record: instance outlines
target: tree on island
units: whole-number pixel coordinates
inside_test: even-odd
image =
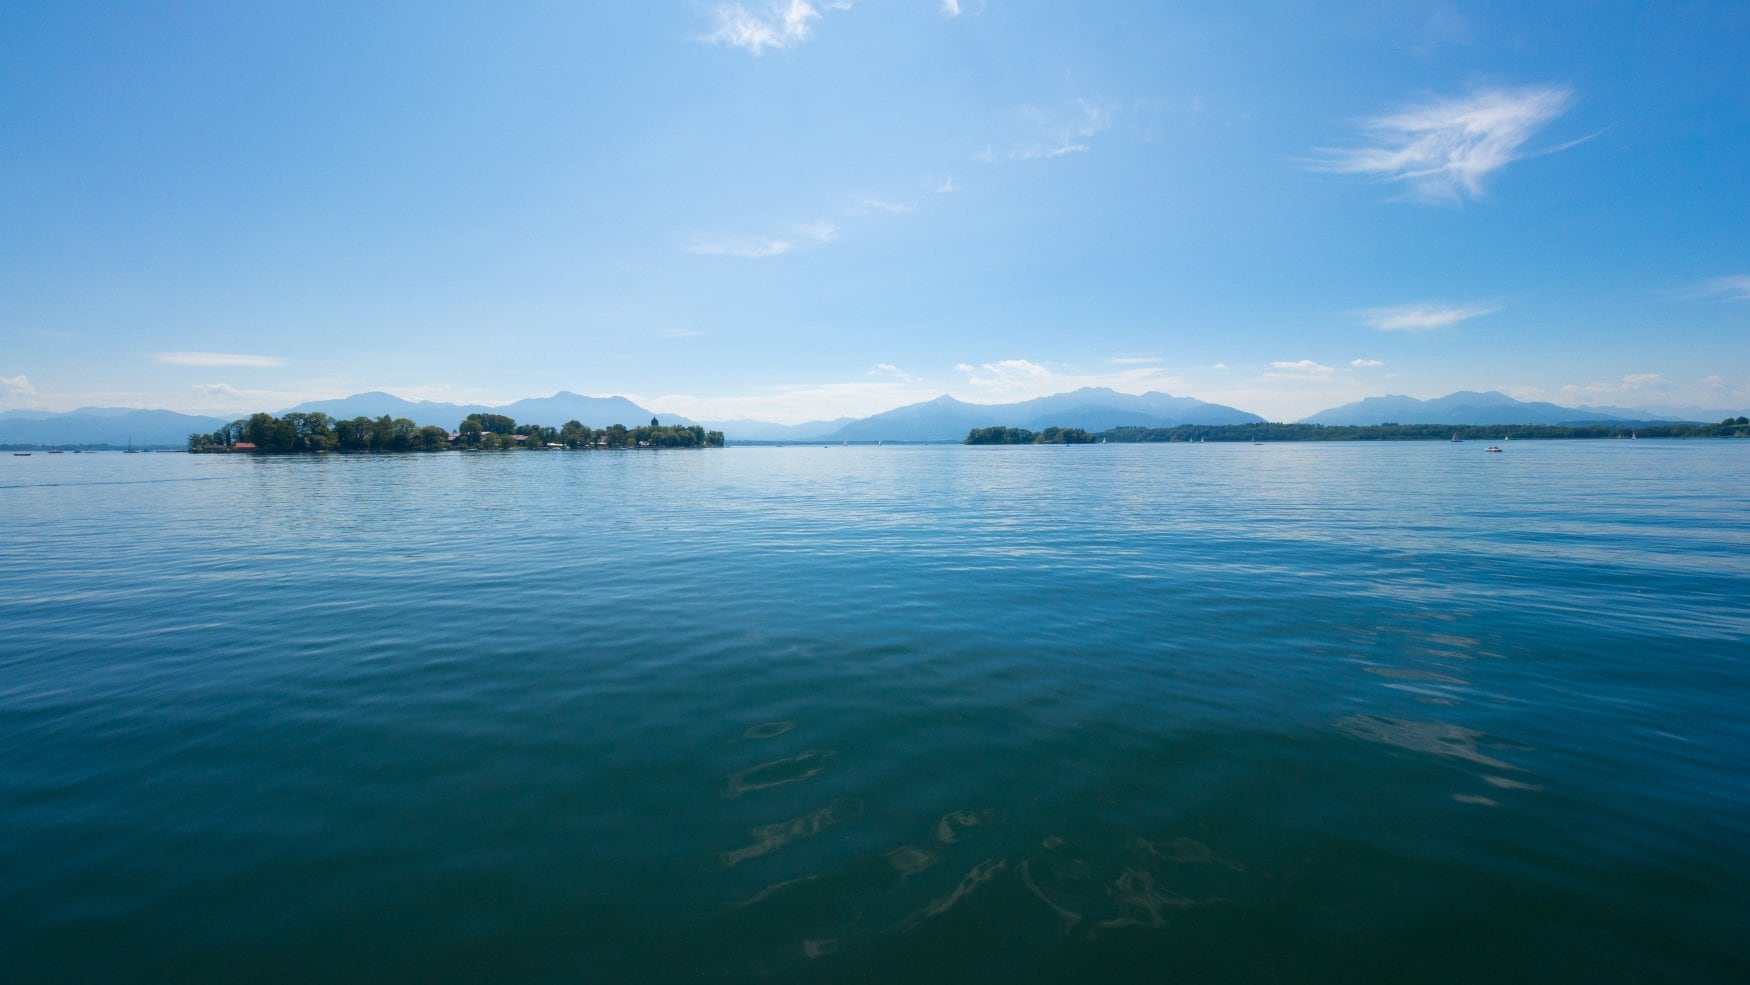
[[[633,429],[617,424],[597,432],[575,419],[558,428],[533,423],[521,425],[506,415],[476,414],[463,419],[454,435],[435,425],[420,426],[406,418],[378,417],[335,421],[323,413],[289,413],[277,418],[263,412],[235,421],[208,434],[189,434],[189,452],[250,451],[261,455],[327,452],[432,452],[455,448],[469,450],[523,449],[544,450],[557,446],[568,449],[679,448],[724,447],[723,433],[696,426],[662,426],[658,423]]]
[[[1074,444],[1095,443],[1099,438],[1083,429],[1051,426],[1037,433],[1021,428],[993,427],[972,429],[963,443],[968,445],[1055,444]]]

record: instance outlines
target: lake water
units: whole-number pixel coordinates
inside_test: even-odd
[[[719,451],[301,458],[104,454],[0,458],[0,977],[8,981],[1750,981],[1750,482],[1750,442],[1473,443],[731,448]]]

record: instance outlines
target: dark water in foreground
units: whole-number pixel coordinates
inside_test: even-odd
[[[1749,442],[1512,443],[1498,456],[1475,444],[852,448],[259,460],[158,454],[0,457],[0,974],[6,981],[1548,981],[1750,981],[1750,726]]]

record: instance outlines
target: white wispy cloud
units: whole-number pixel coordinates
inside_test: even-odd
[[[196,384],[192,388],[198,399],[204,402],[211,402],[215,399],[229,401],[235,401],[243,398],[243,392],[231,384],[223,383],[214,384]]]
[[[671,328],[665,330],[660,333],[663,338],[672,339],[679,339],[696,337],[702,334],[699,330],[684,328]]]
[[[260,389],[236,386],[225,382],[194,384],[184,392],[188,395],[171,401],[177,408],[189,413],[233,413],[271,410],[312,399],[310,393],[302,388],[272,389]]]
[[[972,401],[1002,401],[1026,399],[1071,391],[1085,387],[1105,387],[1122,392],[1137,393],[1153,390],[1171,390],[1182,386],[1182,379],[1164,367],[1151,364],[1125,364],[1113,358],[1105,368],[1077,369],[1055,369],[1027,359],[1009,359],[977,364],[959,363],[954,368],[966,376],[966,382],[973,390],[962,390],[956,395]]]
[[[1426,303],[1412,304],[1365,309],[1357,313],[1363,322],[1376,330],[1417,332],[1430,331],[1455,325],[1464,321],[1499,311],[1500,304],[1476,303],[1463,306],[1454,306]]]
[[[943,14],[949,17],[958,17],[961,13],[961,7],[958,0],[942,0],[940,9]]]
[[[772,257],[828,243],[837,238],[838,232],[837,226],[830,222],[821,221],[794,225],[786,234],[730,237],[698,237],[686,246],[686,252],[699,255],[750,258]]]
[[[285,361],[282,357],[234,353],[181,351],[177,352],[159,352],[151,354],[152,361],[173,365],[206,368],[270,368],[282,365]]]
[[[1732,379],[1716,374],[1692,381],[1675,380],[1656,372],[1628,373],[1616,379],[1563,385],[1554,389],[1533,387],[1503,388],[1509,394],[1523,400],[1545,400],[1565,406],[1592,405],[1614,405],[1632,408],[1665,407],[1683,407],[1740,413],[1750,408],[1750,377]]]
[[[952,174],[940,179],[933,178],[926,181],[926,188],[933,194],[947,194],[956,191],[957,187]]]
[[[904,214],[912,212],[916,209],[916,205],[884,199],[869,194],[855,194],[852,199],[856,208],[863,211],[879,211],[894,214]]]
[[[12,377],[0,377],[0,401],[8,405],[14,405],[34,401],[37,396],[37,391],[25,374],[20,374]]]
[[[1730,301],[1750,301],[1750,274],[1742,274],[1714,278],[1705,282],[1688,295],[1692,297],[1711,298]]]
[[[1028,106],[1017,111],[1024,132],[1001,151],[990,145],[974,156],[974,160],[984,163],[1046,159],[1090,151],[1094,137],[1110,129],[1113,124],[1113,113],[1106,104],[1098,100],[1076,98],[1064,106],[1051,108]]]
[[[1432,201],[1455,201],[1467,196],[1473,199],[1482,198],[1484,178],[1514,161],[1532,155],[1524,146],[1537,133],[1568,110],[1573,100],[1571,89],[1554,86],[1533,86],[1514,89],[1488,89],[1466,97],[1425,102],[1361,122],[1368,143],[1355,148],[1321,148],[1313,168],[1333,173],[1362,175],[1404,184],[1415,198]],[[1570,143],[1536,153],[1550,153],[1574,145]]]
[[[880,377],[893,379],[909,383],[913,377],[896,366],[888,363],[877,363],[865,374],[871,377]]]
[[[981,389],[1000,394],[1009,394],[1035,391],[1053,375],[1043,365],[1024,359],[1010,359],[976,365],[957,363],[954,369],[968,376],[967,382]]]
[[[714,11],[715,27],[703,40],[710,43],[742,48],[757,56],[769,49],[785,49],[809,39],[813,32],[812,24],[823,17],[820,9],[806,0],[789,0],[789,2],[770,3],[757,13],[739,3],[720,4]],[[853,4],[841,0],[824,4],[829,10],[848,10]]]
[[[1350,366],[1358,368],[1369,368],[1383,366],[1383,361],[1375,359],[1358,358],[1351,361]]]
[[[1274,361],[1269,364],[1269,370],[1262,375],[1267,379],[1326,379],[1337,371],[1333,368],[1309,359],[1303,359],[1296,361]]]

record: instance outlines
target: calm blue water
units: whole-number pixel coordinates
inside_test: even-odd
[[[0,977],[10,981],[1597,981],[1750,981],[1750,674],[1750,442],[1513,442],[1498,456],[1475,444],[734,448],[714,452],[501,454],[283,459],[171,455],[0,456]]]

